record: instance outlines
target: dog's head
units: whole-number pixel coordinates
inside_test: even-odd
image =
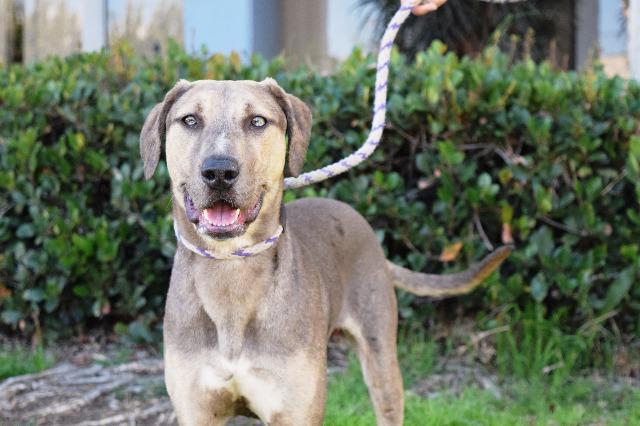
[[[226,240],[237,240],[238,245],[254,244],[267,233],[274,231],[273,224],[278,222],[285,174],[296,177],[301,171],[310,136],[311,113],[308,107],[296,97],[288,94],[271,78],[261,82],[247,81],[179,81],[151,111],[144,124],[140,139],[140,148],[146,179],[151,177],[159,163],[162,141],[166,139],[166,160],[171,181],[176,214],[192,223],[191,231],[196,231],[209,247]]]

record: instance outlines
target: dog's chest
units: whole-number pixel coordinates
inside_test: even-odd
[[[262,366],[257,366],[255,361],[244,357],[232,361],[218,355],[215,362],[206,362],[199,367],[199,383],[205,392],[219,393],[224,392],[230,392],[233,402],[243,398],[247,401],[250,408],[262,418],[268,418],[282,410],[284,399],[283,393],[277,382],[277,377],[270,368],[265,368],[263,359]]]
[[[196,369],[197,383],[203,392],[215,395],[228,392],[234,402],[244,399],[251,410],[262,419],[268,419],[283,411],[287,401],[292,397],[291,392],[304,393],[309,384],[308,380],[304,383],[305,378],[308,374],[311,364],[309,358],[302,353],[298,353],[287,357],[276,357],[264,356],[252,357],[244,355],[234,360],[227,359],[217,352],[211,352],[203,358]]]

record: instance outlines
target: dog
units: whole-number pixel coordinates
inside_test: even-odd
[[[326,347],[331,333],[339,329],[350,338],[361,363],[378,425],[401,425],[403,420],[403,387],[396,354],[397,308],[395,287],[420,295],[449,296],[469,292],[493,271],[509,255],[509,247],[500,248],[464,272],[440,276],[413,272],[388,261],[371,227],[353,208],[336,200],[312,198],[302,199],[283,205],[284,177],[300,175],[310,137],[313,114],[304,102],[285,91],[271,78],[260,81],[179,81],[149,113],[140,134],[140,150],[146,179],[150,179],[159,162],[164,139],[173,200],[173,218],[179,241],[175,255],[166,304],[163,333],[166,386],[180,425],[220,425],[236,415],[253,416],[270,425],[320,425],[323,421],[327,379]],[[250,254],[246,248],[261,248]]]

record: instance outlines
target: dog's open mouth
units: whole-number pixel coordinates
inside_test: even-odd
[[[185,206],[188,219],[197,227],[198,232],[205,234],[217,239],[229,239],[243,234],[246,230],[247,225],[254,221],[257,217],[263,202],[263,195],[261,195],[255,205],[251,208],[243,210],[226,200],[219,200],[214,202],[207,208],[200,210],[196,208],[193,201],[185,191],[184,198]]]

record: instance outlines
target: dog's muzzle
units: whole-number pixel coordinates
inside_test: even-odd
[[[185,209],[188,220],[196,226],[199,233],[207,235],[217,239],[227,239],[239,236],[243,234],[250,223],[256,220],[262,206],[264,194],[260,196],[254,206],[248,209],[243,210],[234,205],[229,201],[222,199],[217,200],[204,209],[198,209],[185,189],[184,196],[184,201]]]

